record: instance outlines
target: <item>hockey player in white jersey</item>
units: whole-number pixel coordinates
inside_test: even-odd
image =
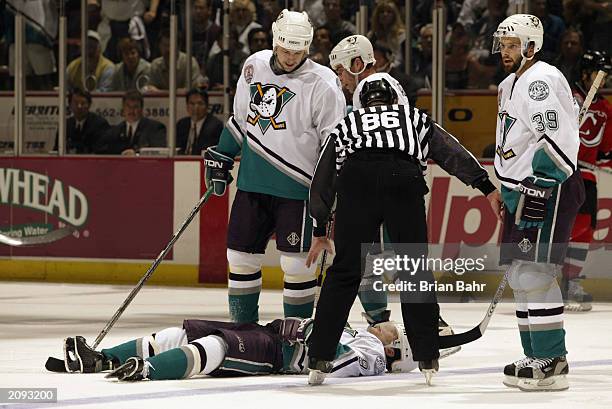
[[[68,373],[89,373],[112,371],[105,377],[127,381],[181,379],[191,378],[200,375],[209,375],[215,377],[306,373],[308,358],[307,342],[312,330],[313,319],[288,318],[276,320],[266,325],[233,323],[203,320],[185,320],[182,327],[173,327],[99,351],[90,348],[83,337],[66,338],[64,362]],[[387,322],[376,326],[355,330],[346,325],[337,347],[331,377],[381,376],[384,372],[410,372],[416,367],[403,325]],[[300,352],[295,359],[282,354],[282,345],[291,345]]]
[[[312,315],[316,285],[315,266],[306,267],[305,262],[312,238],[312,223],[307,210],[308,191],[321,146],[327,135],[345,114],[346,107],[338,79],[330,69],[313,62],[307,56],[314,31],[306,13],[283,10],[273,24],[273,50],[262,50],[252,55],[246,60],[236,87],[233,114],[228,121],[217,146],[209,148],[205,154],[207,186],[214,185],[216,195],[224,195],[235,157],[240,153],[241,159],[237,182],[237,191],[232,206],[228,229],[227,252],[229,267],[229,307],[231,320],[240,323],[253,323],[258,321],[258,304],[262,281],[261,267],[267,243],[275,232],[277,249],[281,252],[280,264],[284,274],[284,316],[308,318]]]
[[[499,85],[496,142],[495,172],[502,185],[502,193],[505,209],[500,263],[510,264],[509,283],[514,292],[520,337],[525,357],[504,367],[505,385],[526,390],[561,390],[569,388],[566,376],[569,368],[566,360],[565,331],[563,327],[563,302],[556,276],[563,262],[574,219],[584,199],[584,187],[576,167],[579,144],[578,131],[578,108],[569,85],[558,69],[537,59],[537,54],[543,44],[543,27],[539,19],[533,15],[517,14],[504,19],[494,34],[493,53],[500,52],[503,66],[509,76]]]

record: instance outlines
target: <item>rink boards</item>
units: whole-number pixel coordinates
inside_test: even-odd
[[[0,230],[5,234],[26,236],[39,234],[66,225],[75,226],[74,235],[44,246],[24,248],[0,246],[0,279],[74,282],[136,283],[182,223],[203,192],[202,163],[198,159],[131,158],[91,156],[55,158],[36,157],[0,158]],[[430,165],[427,176],[430,192],[426,197],[428,212],[429,238],[436,252],[448,258],[485,251],[488,270],[498,270],[496,245],[499,241],[500,227],[486,199],[479,192],[467,187],[435,165]],[[224,285],[226,281],[225,241],[228,215],[235,189],[232,183],[229,197],[212,197],[195,218],[151,279],[152,283],[175,285]],[[598,224],[585,270],[592,279],[588,281],[599,291],[608,291],[611,287],[607,266],[612,242],[612,175],[599,172],[599,205]],[[264,287],[279,288],[283,285],[278,255],[272,239],[264,261]],[[498,280],[498,274],[489,274],[492,284]],[[491,164],[486,164],[487,169],[495,181]],[[461,244],[461,250],[457,254],[457,244]]]

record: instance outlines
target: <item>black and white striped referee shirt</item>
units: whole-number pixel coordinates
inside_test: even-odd
[[[335,198],[335,180],[347,159],[356,152],[363,149],[373,149],[396,150],[406,153],[420,163],[422,170],[426,170],[427,160],[433,160],[448,173],[458,178],[464,183],[480,190],[486,195],[496,189],[488,179],[488,174],[475,157],[467,150],[450,134],[432,120],[425,112],[407,105],[385,105],[365,108],[349,113],[335,128],[326,139],[321,152],[310,187],[310,211],[315,223],[315,236],[324,235],[324,227],[329,217]]]

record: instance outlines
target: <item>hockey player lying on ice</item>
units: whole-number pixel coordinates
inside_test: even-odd
[[[91,373],[112,370],[106,377],[125,381],[175,379],[189,378],[201,374],[213,376],[235,376],[306,373],[308,358],[306,344],[312,328],[312,319],[285,318],[276,320],[266,325],[233,323],[202,320],[184,320],[183,328],[171,327],[152,335],[129,341],[111,348],[94,351],[86,343],[83,337],[73,337],[65,339],[64,356],[67,372]],[[409,372],[416,367],[402,324],[387,322],[369,328],[356,330],[346,327],[338,344],[331,376],[338,377],[369,376],[379,375],[388,370],[392,372]],[[282,354],[283,342],[302,348],[302,353],[291,355],[300,358],[293,361]]]

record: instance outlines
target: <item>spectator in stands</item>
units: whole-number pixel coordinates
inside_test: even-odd
[[[446,19],[447,25],[451,25],[455,23],[461,7],[456,0],[418,0],[414,6],[414,20],[416,24],[416,28],[420,29],[424,25],[432,22],[432,16],[434,7],[438,7],[442,4],[446,10]]]
[[[329,66],[329,55],[334,45],[331,40],[331,36],[329,27],[324,25],[319,27],[314,30],[313,41],[310,50],[310,58],[314,61],[319,63],[325,66]]]
[[[192,27],[192,54],[196,59],[201,69],[205,68],[207,62],[209,53],[215,42],[218,35],[223,29],[211,20],[211,0],[193,0],[192,18],[193,22]]]
[[[559,44],[559,40],[565,29],[565,25],[562,19],[558,16],[553,15],[548,12],[547,4],[547,0],[529,0],[529,12],[539,18],[542,23],[544,31],[544,38],[543,45],[539,53],[539,58],[550,63],[554,58],[556,56]]]
[[[478,63],[469,58],[469,52],[471,47],[469,34],[461,24],[457,23],[452,28],[447,44],[446,67],[445,75],[446,83],[446,88],[451,89],[465,89],[469,87],[470,83],[470,73],[478,70],[474,65]]]
[[[224,126],[222,122],[212,114],[208,112],[208,92],[197,88],[193,88],[187,93],[186,97],[187,111],[189,116],[179,120],[176,125],[176,146],[180,149],[179,153],[185,155],[201,155],[202,151],[211,146],[217,145]]]
[[[111,90],[116,91],[125,91],[139,89],[146,85],[149,79],[149,75],[150,63],[141,58],[138,43],[130,38],[124,38],[119,41],[118,47],[123,61],[117,65],[112,79]]]
[[[158,44],[161,56],[157,58],[151,63],[150,70],[150,81],[146,88],[147,91],[165,90],[169,89],[170,40],[170,31],[164,28],[160,33]],[[193,56],[191,62],[191,78],[187,80],[187,55],[179,50],[181,42],[181,35],[177,31],[177,57],[176,80],[176,87],[179,89],[187,89],[193,87],[198,87],[204,85],[204,79],[200,73],[200,68],[196,60]]]
[[[106,134],[103,140],[98,147],[98,153],[113,154],[118,154],[130,156],[134,155],[143,147],[166,147],[166,127],[160,122],[142,116],[143,112],[144,100],[141,94],[137,91],[129,91],[122,97],[122,114],[124,121],[112,127]]]
[[[392,61],[394,60],[392,50],[379,43],[373,45],[374,51],[374,57],[376,61],[374,65],[375,70],[380,73],[387,73],[398,81],[406,93],[411,106],[415,106],[419,85],[413,77],[409,77],[396,67],[392,67]]]
[[[326,23],[325,12],[323,4],[323,0],[303,0],[303,10],[307,12],[308,15],[313,26],[318,27],[323,25]]]
[[[426,24],[425,26],[421,27],[418,39],[418,45],[417,49],[413,50],[413,67],[412,71],[414,79],[416,80],[419,88],[431,88],[432,68],[432,51],[433,29],[432,24]]]
[[[580,79],[580,60],[583,53],[583,44],[582,33],[571,26],[563,34],[560,41],[559,50],[560,52],[556,59],[553,61],[553,65],[561,71],[569,83],[569,84],[573,84]]]
[[[248,55],[242,51],[238,43],[238,33],[234,30],[230,29],[230,45],[229,49],[233,51],[230,54],[230,86],[234,86],[238,81],[242,68],[242,66]],[[223,56],[221,52],[209,59],[206,70],[209,81],[209,89],[223,89]],[[217,46],[222,48],[222,33],[219,33],[217,40]]]
[[[481,19],[486,10],[487,4],[487,0],[464,0],[461,7],[457,20],[457,22],[461,24],[465,27],[468,32],[472,30],[472,25],[477,21]]]
[[[104,18],[98,30],[103,31],[110,30],[110,35],[104,53],[106,57],[115,63],[119,63],[120,59],[117,46],[121,38],[130,37],[130,24],[139,24],[137,23],[131,23],[131,19],[138,19],[144,31],[144,26],[141,18],[145,12],[145,4],[144,0],[103,0],[101,3],[101,11]]]
[[[610,27],[612,23],[612,2],[609,0],[565,0],[564,5],[564,15],[566,23],[575,27],[581,31],[584,37],[584,45],[590,48],[605,51],[609,54],[612,54],[612,31]]]
[[[248,35],[249,55],[262,50],[271,49],[271,45],[270,38],[268,33],[269,32],[262,28],[253,28]]]
[[[325,20],[324,24],[328,26],[331,31],[330,32],[331,39],[333,44],[337,44],[339,41],[348,36],[356,33],[356,29],[355,25],[348,21],[341,18],[342,11],[341,4],[341,0],[323,0],[324,11],[325,15]]]
[[[506,11],[508,7],[508,0],[487,0],[487,10],[481,19],[475,22],[472,28],[473,44],[470,53],[470,59],[473,66],[471,72],[472,78],[476,81],[473,85],[477,88],[487,89],[494,82],[494,78],[499,67],[499,57],[495,56],[491,53],[493,40],[493,34],[497,29],[498,25],[506,18]]]
[[[396,59],[392,62],[392,66],[397,67],[401,65],[402,61],[402,47],[406,37],[405,27],[398,8],[392,0],[383,0],[378,2],[373,12],[371,20],[371,30],[367,35],[372,44],[379,42],[384,43],[391,51]]]
[[[248,33],[253,29],[263,27],[255,19],[255,6],[253,1],[249,0],[234,0],[230,6],[230,20],[232,29],[238,33],[237,46],[241,48],[241,51],[248,55],[249,51],[248,44]]]
[[[284,1],[274,0],[260,0],[256,2],[256,7],[257,21],[261,24],[263,29],[267,32],[271,32],[271,26],[278,16],[279,13],[283,10],[284,6]],[[321,9],[322,11],[322,4]]]
[[[57,35],[57,21],[58,17],[57,10],[42,2],[21,2],[20,9],[38,23],[42,28],[26,20],[24,59],[24,72],[26,76],[26,85],[29,90],[51,90],[55,82],[55,75],[57,70],[53,47],[53,42],[50,37]],[[8,66],[10,78],[15,76],[15,29],[13,12],[3,6],[0,12],[4,18],[0,19],[0,34],[0,38],[4,37],[5,44],[8,45],[9,62]]]
[[[105,92],[110,90],[112,78],[115,68],[114,64],[109,60],[101,55],[100,36],[96,31],[88,30],[86,53],[87,63],[86,84],[82,84],[82,57],[78,57],[67,66],[66,78],[68,87],[72,90],[77,89],[85,90],[90,92],[93,91]]]
[[[90,111],[92,100],[91,94],[85,91],[76,89],[69,95],[69,104],[72,116],[66,119],[66,140],[65,151],[69,154],[91,154],[96,152],[98,146],[103,139],[105,134],[110,128],[107,120],[97,114]],[[57,134],[54,150],[57,150]]]

